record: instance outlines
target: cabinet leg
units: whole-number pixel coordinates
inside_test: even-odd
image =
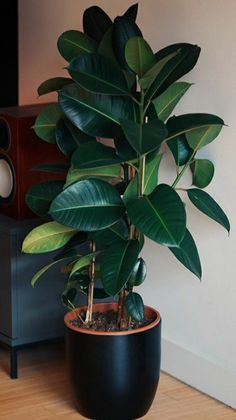
[[[18,378],[17,358],[17,348],[15,347],[11,347],[10,350],[10,375],[11,379],[15,379]]]

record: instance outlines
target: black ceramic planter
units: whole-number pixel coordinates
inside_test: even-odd
[[[145,314],[154,318],[153,322],[147,326],[137,330],[108,333],[84,330],[73,326],[70,322],[74,317],[74,312],[69,312],[65,317],[65,321],[67,333],[67,355],[71,381],[79,413],[87,418],[99,420],[133,420],[144,416],[152,404],[158,384],[160,371],[161,337],[161,321],[159,313],[149,307],[145,307]],[[116,308],[116,303],[103,303],[94,305],[94,310],[105,311]]]

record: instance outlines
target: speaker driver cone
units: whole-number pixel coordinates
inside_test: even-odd
[[[13,200],[15,192],[15,182],[14,169],[9,159],[5,156],[4,155],[0,155],[0,201],[1,203],[5,203],[7,204]]]

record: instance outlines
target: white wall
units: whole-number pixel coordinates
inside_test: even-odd
[[[203,279],[201,283],[175,260],[168,250],[148,241],[144,251],[144,255],[148,264],[149,274],[142,291],[146,303],[159,308],[163,318],[163,330],[164,344],[163,365],[164,369],[193,385],[235,407],[236,407],[236,272],[235,264],[236,244],[235,234],[236,228],[236,173],[235,169],[236,139],[235,114],[236,106],[236,27],[235,23],[236,9],[236,0],[141,0],[140,5],[139,22],[145,37],[155,50],[172,43],[184,41],[198,44],[203,48],[197,67],[184,79],[195,83],[182,102],[176,113],[189,112],[205,112],[214,113],[222,117],[227,125],[218,139],[206,148],[204,154],[213,160],[216,167],[215,178],[207,190],[222,206],[230,218],[232,226],[230,239],[224,229],[199,213],[187,203],[189,214],[188,223],[198,244],[203,267]],[[95,2],[82,0],[20,0],[20,100],[22,104],[37,102],[36,89],[41,80],[63,73],[62,69],[63,63],[56,51],[56,39],[62,31],[71,28],[81,28],[82,11]],[[114,16],[124,10],[129,2],[123,0],[118,2],[105,0],[96,2]],[[190,354],[189,364],[184,363],[186,354]],[[210,378],[213,364],[215,376]],[[164,172],[163,181],[168,176]],[[169,165],[168,160],[164,166]]]

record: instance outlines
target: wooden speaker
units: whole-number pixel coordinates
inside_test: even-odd
[[[36,171],[32,171],[32,167],[38,164],[52,162],[64,162],[65,158],[55,145],[44,142],[37,137],[32,128],[34,124],[36,116],[38,115],[45,105],[40,105],[20,106],[0,109],[0,213],[7,215],[16,219],[24,219],[36,217],[28,208],[25,202],[25,196],[29,187],[37,183],[53,179],[62,179],[62,175]]]

